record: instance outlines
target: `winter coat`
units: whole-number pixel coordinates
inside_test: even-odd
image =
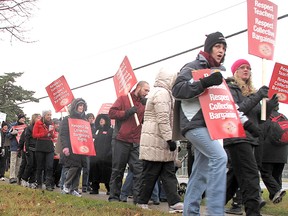
[[[43,123],[44,119],[43,118],[40,120],[36,121],[33,128],[32,133],[33,138],[36,139],[35,151],[40,152],[54,152],[54,147],[52,139],[54,138],[54,132],[49,132],[49,128],[48,130],[50,124],[53,125],[53,123],[51,122],[47,122]]]
[[[131,92],[131,97],[135,107],[137,108],[137,115],[140,123],[137,127],[134,115],[132,115],[126,119],[125,116],[125,111],[129,110],[131,107],[129,100],[127,95],[119,96],[116,100],[112,106],[109,111],[109,115],[110,119],[115,119],[115,127],[113,135],[113,138],[115,138],[124,142],[133,143],[140,143],[140,140],[142,124],[144,115],[145,106],[141,103],[141,98],[136,96],[135,96],[134,92],[135,90]]]
[[[19,140],[18,147],[18,151],[24,151],[25,147],[24,149],[25,143],[25,135],[27,128],[27,126],[22,133]]]
[[[246,115],[250,121],[252,121],[254,125],[259,127],[259,125],[261,117],[261,107],[260,102],[262,99],[261,95],[257,93],[249,95],[250,96],[243,96],[241,90],[238,85],[234,83],[234,79],[229,77],[226,81],[226,82],[230,90],[230,91],[235,103],[239,106],[238,110]],[[227,146],[231,144],[243,143],[244,142],[249,143],[255,146],[259,146],[258,138],[254,138],[248,131],[245,131],[246,135],[246,138],[234,138],[224,139],[224,146]]]
[[[33,138],[33,126],[35,125],[30,125],[26,128],[25,133],[25,145],[26,151],[35,151],[36,149],[36,143],[37,139]]]
[[[262,153],[262,163],[287,163],[288,151],[288,145],[278,146],[280,145],[274,145],[270,140],[268,134],[268,132],[271,121],[268,117],[264,124],[261,125],[263,129],[263,134]],[[281,114],[275,110],[271,112],[273,116],[277,116]]]
[[[14,126],[23,125],[23,123],[21,123],[17,121],[17,122],[12,123],[8,130],[8,132],[6,136],[10,141],[10,151],[17,151],[19,147],[18,144],[17,137],[16,139],[17,135],[18,134],[13,134],[11,133],[13,125]]]
[[[1,128],[1,145],[0,143],[1,148],[4,148],[5,147],[5,143],[7,143],[7,140],[6,142],[7,138],[6,139],[7,132],[3,132]]]
[[[113,129],[111,126],[111,121],[107,114],[99,114],[96,118],[95,123],[95,127],[96,131],[93,135],[94,141],[94,145],[96,152],[96,156],[92,156],[90,157],[90,161],[91,163],[102,162],[112,163],[112,144],[111,146],[112,139]],[[101,118],[105,119],[105,124],[102,128],[99,123]]]
[[[192,71],[197,70],[210,68],[209,64],[205,57],[201,54],[198,54],[197,59],[183,66],[172,88],[172,93],[176,100],[175,109],[177,113],[176,113],[174,121],[179,122],[182,135],[184,136],[188,130],[202,127],[206,127],[206,125],[198,97],[205,91],[200,81],[195,81],[192,76]],[[220,66],[220,70],[224,71],[226,69],[222,66]],[[178,127],[174,127],[176,131]]]
[[[166,162],[170,161],[174,161],[177,153],[177,151],[170,151],[167,141],[172,139],[173,113],[174,100],[172,94],[171,90],[177,74],[176,73],[172,74],[168,73],[162,70],[157,74],[153,90],[149,93],[144,115],[144,122],[142,128],[140,143],[140,149],[139,158],[143,160],[154,161]]]
[[[77,103],[78,104],[82,101],[86,106],[87,107],[86,103],[83,99],[79,98],[73,100],[70,107],[70,115],[65,117],[64,118],[61,122],[59,134],[58,136],[61,147],[61,152],[62,152],[64,148],[68,148],[70,153],[70,155],[69,156],[65,156],[65,155],[61,153],[60,157],[61,163],[62,163],[64,167],[87,167],[87,162],[86,158],[87,156],[76,154],[73,153],[71,144],[69,126],[68,119],[70,118],[87,120],[85,117],[85,112],[80,113],[76,111],[77,107]]]

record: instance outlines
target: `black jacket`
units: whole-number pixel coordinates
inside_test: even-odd
[[[206,58],[202,54],[198,54],[197,58],[193,61],[184,65],[180,71],[172,88],[172,94],[175,98],[175,109],[180,112],[176,114],[174,118],[178,118],[178,114],[179,116],[181,132],[183,136],[188,130],[197,128],[202,127],[206,127],[206,125],[200,104],[198,97],[205,91],[200,81],[193,80],[192,74],[192,70],[197,70],[210,68],[209,64]],[[225,71],[226,69],[222,66],[218,69]]]
[[[30,125],[26,128],[25,133],[25,145],[26,151],[35,151],[36,143],[37,139],[33,138],[32,134],[33,132],[33,126],[35,125]]]
[[[96,130],[94,134],[93,135],[94,141],[94,145],[96,152],[96,156],[91,157],[90,160],[92,162],[96,162],[100,161],[105,162],[112,163],[112,144],[111,146],[112,139],[113,129],[111,126],[111,121],[107,114],[100,114],[96,117],[95,124]],[[105,119],[105,125],[102,127],[99,122],[101,118]]]
[[[65,156],[65,155],[61,153],[60,157],[64,167],[87,167],[87,163],[86,156],[85,155],[73,154],[70,137],[69,125],[68,120],[70,118],[81,119],[86,120],[85,115],[86,117],[85,112],[80,113],[76,111],[77,107],[77,103],[78,104],[82,101],[83,104],[84,102],[86,107],[87,107],[86,103],[83,99],[76,99],[71,103],[70,110],[70,115],[65,117],[64,118],[61,122],[59,134],[59,137],[61,145],[61,152],[62,152],[64,148],[69,148],[70,155],[69,156]]]
[[[278,146],[280,145],[274,145],[270,140],[268,135],[269,133],[268,132],[270,125],[271,121],[268,117],[267,120],[261,125],[263,129],[263,139],[260,140],[263,140],[262,146],[263,144],[262,157],[262,163],[287,163],[288,149],[288,145]],[[279,112],[274,110],[273,112],[272,110],[272,115],[276,117],[277,116],[281,114]]]
[[[230,91],[235,103],[239,106],[238,110],[244,113],[248,118],[250,120],[257,126],[258,126],[261,121],[261,107],[260,102],[262,99],[261,95],[258,93],[252,94],[248,96],[243,96],[241,90],[238,86],[238,85],[234,83],[234,79],[230,78],[229,77],[226,81],[226,82],[230,90]],[[232,138],[224,139],[224,146],[228,146],[227,145],[240,143],[247,142],[253,145],[259,145],[258,138],[254,138],[248,131],[244,131],[246,132],[246,138]]]

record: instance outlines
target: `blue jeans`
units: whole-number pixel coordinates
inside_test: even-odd
[[[127,198],[128,196],[134,194],[132,193],[133,179],[133,174],[131,170],[129,169],[128,168],[128,172],[125,180],[123,185],[122,185],[120,197],[120,200],[127,200]]]
[[[184,207],[183,216],[200,216],[200,205],[203,193],[205,192],[207,210],[206,215],[217,216],[224,216],[224,210],[226,195],[226,176],[227,154],[218,140],[211,140],[207,128],[196,128],[186,132],[185,137],[195,146],[194,155],[195,157],[191,175],[190,175],[184,200]]]
[[[159,194],[159,188],[158,181],[156,181],[153,191],[152,190],[151,200],[155,202],[159,202],[160,201]]]
[[[60,181],[59,185],[62,191],[64,185],[64,181],[65,182],[68,170],[68,168],[66,167],[62,167]]]

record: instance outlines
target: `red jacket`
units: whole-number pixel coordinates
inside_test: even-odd
[[[49,132],[48,127],[41,121],[43,120],[38,120],[40,121],[36,121],[33,128],[33,132],[32,134],[33,138],[38,139],[49,140],[53,140],[51,139],[55,138],[54,128],[53,131]],[[53,126],[55,125],[53,124],[52,124]]]
[[[134,105],[137,109],[137,114],[140,124],[139,126],[136,126],[134,115],[130,116],[129,118],[125,119],[125,111],[131,108],[131,106],[127,95],[124,95],[117,98],[117,99],[112,106],[109,111],[109,117],[116,120],[115,125],[116,139],[126,142],[133,143],[140,143],[140,139],[143,119],[144,117],[145,105],[142,104],[140,100],[141,98],[135,96],[134,91],[131,94],[131,95]]]

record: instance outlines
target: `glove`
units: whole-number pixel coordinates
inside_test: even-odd
[[[0,149],[0,156],[3,157],[5,156],[5,149],[1,148]]]
[[[13,135],[17,135],[18,134],[18,130],[14,129],[12,129],[11,134]]]
[[[63,152],[65,156],[69,156],[70,154],[69,148],[64,148],[62,152]]]
[[[131,116],[132,115],[137,112],[137,108],[134,106],[129,109],[125,111],[125,117],[127,118]]]
[[[244,124],[244,126],[243,124],[245,130],[246,130],[254,137],[259,137],[260,133],[259,128],[249,120],[247,120]]]
[[[219,72],[215,72],[210,75],[210,76],[200,79],[201,85],[202,83],[203,88],[207,88],[214,85],[220,85],[222,83],[223,79],[223,77],[221,73]]]
[[[22,151],[21,150],[17,150],[17,157],[20,158],[21,158],[22,155]]]
[[[177,146],[175,142],[176,141],[168,140],[167,142],[169,146],[170,151],[175,151]]]
[[[260,95],[261,98],[267,98],[268,97],[268,93],[269,87],[268,87],[264,85],[265,86],[263,86],[258,90],[257,94]]]
[[[147,101],[147,98],[144,97],[140,99],[140,101],[142,105],[146,105]]]
[[[30,151],[26,150],[25,155],[26,153],[26,157],[30,157]]]
[[[269,116],[273,109],[274,109],[278,106],[279,106],[278,98],[276,94],[275,93],[269,101],[267,101],[267,113]]]

